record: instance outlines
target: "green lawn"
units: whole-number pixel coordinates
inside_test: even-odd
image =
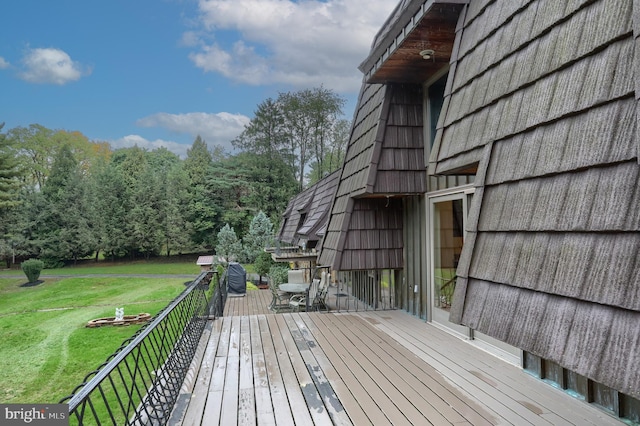
[[[0,357],[3,366],[0,378],[0,403],[54,403],[70,393],[76,385],[80,384],[86,374],[100,365],[123,341],[138,330],[140,326],[85,328],[86,322],[94,318],[114,316],[115,307],[124,307],[125,314],[148,312],[154,314],[163,308],[184,289],[185,278],[92,277],[46,278],[44,283],[33,287],[20,287],[27,278],[3,278],[0,274]],[[55,275],[50,272],[69,275],[103,274],[192,274],[195,279],[200,269],[194,264],[179,264],[138,264],[103,267],[64,268],[59,270],[43,271],[43,275]]]
[[[111,274],[157,274],[168,275],[199,274],[200,268],[196,265],[195,259],[192,261],[170,262],[164,263],[139,261],[135,262],[110,263],[106,262],[89,263],[85,263],[80,266],[68,266],[63,268],[53,269],[46,269],[42,271],[42,275],[54,275],[58,276],[63,275]],[[0,277],[13,276],[23,274],[22,269],[0,270]]]

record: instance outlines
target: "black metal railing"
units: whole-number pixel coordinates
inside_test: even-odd
[[[398,287],[397,283],[401,281],[400,270],[358,270],[356,271],[338,271],[336,284],[337,286],[334,293],[333,308],[338,311],[392,310],[397,308],[396,304]]]
[[[225,306],[227,297],[227,269],[225,269],[215,288],[210,300],[209,307],[209,313],[210,317],[215,318],[223,316]]]
[[[88,425],[165,425],[168,420],[197,348],[209,314],[209,286],[221,287],[211,280],[216,273],[211,270],[201,273],[184,291],[146,325],[130,338],[96,370],[87,375],[82,384],[75,388],[72,394],[59,402],[69,404],[69,424]]]

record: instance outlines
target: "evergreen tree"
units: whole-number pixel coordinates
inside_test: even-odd
[[[125,256],[129,248],[127,233],[128,213],[131,205],[130,194],[119,169],[114,162],[102,165],[93,177],[92,194],[92,202],[99,243],[97,247],[113,260]]]
[[[132,248],[137,252],[142,253],[147,260],[150,256],[160,254],[164,238],[162,222],[163,214],[163,193],[164,189],[157,174],[149,167],[145,167],[139,175],[137,183],[133,189],[132,207],[129,213],[130,232],[129,236]]]
[[[259,211],[253,218],[250,224],[248,233],[246,235],[243,239],[244,243],[244,248],[245,254],[249,263],[253,263],[264,250],[265,247],[271,245],[273,238],[273,224],[263,211]]]
[[[219,232],[217,236],[216,254],[227,262],[229,262],[237,260],[241,253],[242,249],[242,245],[234,230],[229,224],[226,224]]]
[[[187,150],[187,156],[184,162],[184,168],[190,180],[192,186],[202,185],[205,183],[208,173],[213,161],[211,152],[208,149],[206,142],[198,135],[194,141],[191,148]]]
[[[40,237],[42,257],[55,264],[71,258],[75,261],[92,253],[96,247],[96,237],[89,220],[87,188],[84,184],[78,165],[69,147],[64,145],[59,151],[54,160],[49,177],[42,189],[42,195],[46,206],[40,213],[37,229]]]
[[[21,176],[21,172],[14,148],[10,139],[7,138],[5,134],[1,133],[4,123],[0,123],[0,210],[15,206],[18,199],[18,193],[21,183],[18,178]]]
[[[163,223],[164,229],[164,235],[167,257],[174,251],[182,252],[191,249],[193,245],[190,238],[191,234],[192,225],[187,219],[189,215],[188,207],[190,199],[188,178],[183,169],[181,164],[176,164],[171,169],[167,175],[166,190],[166,197],[165,201],[166,205]]]
[[[231,142],[234,147],[271,159],[281,156],[286,152],[286,135],[284,127],[284,119],[283,112],[279,103],[271,98],[269,98],[259,104],[254,114],[254,117],[239,136]]]

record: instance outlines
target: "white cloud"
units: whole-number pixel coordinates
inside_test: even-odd
[[[10,64],[2,57],[0,57],[0,69],[4,69],[9,68]]]
[[[65,52],[59,49],[51,48],[35,48],[28,50],[22,60],[23,69],[18,75],[24,80],[33,83],[45,83],[61,85],[78,80],[84,75],[90,74],[91,70],[72,60],[70,56]]]
[[[186,134],[190,135],[194,139],[198,134],[207,142],[210,147],[217,145],[221,145],[228,149],[232,148],[230,142],[244,130],[245,125],[249,124],[250,118],[240,114],[233,114],[224,112],[216,113],[211,113],[197,112],[181,114],[172,114],[161,112],[137,120],[136,125],[143,127],[161,127],[177,133]]]
[[[219,73],[228,78],[243,83],[260,84],[283,83],[299,87],[317,86],[321,84],[338,92],[357,91],[360,87],[362,76],[357,67],[367,56],[374,36],[397,4],[397,0],[311,0],[300,2],[289,0],[199,0],[200,20],[203,29],[201,33],[190,32],[184,37],[193,46],[198,38],[199,48],[188,56],[196,65],[205,71]],[[228,42],[228,34],[238,34],[237,38]],[[214,35],[216,42],[208,42],[204,39]]]
[[[126,148],[136,146],[146,149],[150,151],[159,148],[164,147],[183,158],[186,157],[187,149],[191,148],[189,144],[183,144],[171,141],[167,141],[159,139],[152,141],[150,141],[138,135],[128,135],[116,140],[108,141],[113,149]]]

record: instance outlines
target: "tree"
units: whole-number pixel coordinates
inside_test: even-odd
[[[1,133],[4,123],[0,123],[0,209],[4,209],[13,207],[17,204],[18,196],[18,192],[21,186],[19,178],[22,174],[16,157],[16,153],[11,140],[7,138],[5,134]]]
[[[129,249],[128,226],[128,214],[131,203],[130,193],[121,174],[121,171],[113,161],[109,163],[101,165],[93,177],[92,194],[92,203],[98,238],[98,248],[113,260],[126,255]]]
[[[242,161],[250,191],[246,194],[246,204],[251,207],[253,211],[260,210],[264,211],[266,215],[272,218],[278,218],[288,203],[291,197],[297,192],[298,184],[294,175],[290,167],[283,161],[277,158],[269,162],[263,161],[262,157],[248,153],[238,154],[238,158]]]
[[[291,152],[297,159],[296,175],[299,182],[299,190],[304,189],[304,181],[305,171],[311,160],[315,161],[322,170],[330,134],[335,122],[342,113],[342,108],[345,104],[345,100],[330,90],[321,88],[307,89],[292,93],[280,93],[278,100],[282,108],[284,120],[284,126]]]
[[[264,250],[264,248],[271,244],[273,240],[273,224],[263,211],[259,211],[253,218],[250,224],[248,233],[246,235],[243,239],[244,243],[244,249],[248,263],[253,263]]]
[[[320,162],[314,161],[311,165],[311,169],[307,177],[310,186],[314,184],[326,176],[339,169],[343,162],[347,144],[349,139],[351,123],[347,120],[337,120],[331,130],[331,137],[324,155],[324,161]]]
[[[254,267],[256,272],[259,276],[259,283],[262,283],[262,277],[268,275],[271,268],[275,263],[272,258],[270,253],[263,251],[257,256],[254,262]]]
[[[158,176],[151,167],[147,166],[139,173],[137,185],[133,188],[132,199],[132,207],[128,215],[130,222],[129,234],[131,247],[135,250],[132,255],[139,251],[146,258],[160,253],[164,239],[164,230],[162,224],[163,220],[163,206],[162,201],[164,194],[164,189]]]
[[[43,187],[45,179],[49,174],[52,156],[54,151],[54,142],[52,139],[53,131],[38,124],[31,124],[28,128],[18,127],[10,130],[8,136],[18,149],[18,153],[23,163],[23,167],[29,172],[30,178],[30,182],[39,188]]]
[[[86,174],[95,159],[108,157],[109,153],[104,143],[92,143],[82,133],[75,131],[71,132],[63,130],[54,131],[38,124],[31,124],[28,128],[22,127],[17,127],[8,131],[8,137],[15,146],[19,158],[29,178],[29,183],[41,189],[51,171],[54,160],[61,148],[65,146],[71,151],[79,165],[80,174]]]
[[[345,100],[330,90],[321,87],[293,92],[280,93],[276,100],[269,98],[260,104],[255,112],[254,117],[239,136],[232,142],[235,147],[257,156],[264,165],[263,169],[268,169],[270,164],[283,164],[291,168],[290,172],[298,182],[297,192],[303,189],[305,175],[310,164],[314,164],[320,176],[327,171],[331,172],[337,168],[334,147],[344,143],[345,138],[343,129],[345,125],[340,118]],[[281,165],[276,165],[277,170]],[[329,161],[329,165],[324,164]]]
[[[212,220],[218,230],[223,224],[227,223],[241,235],[245,233],[253,213],[255,210],[248,204],[251,191],[251,183],[249,179],[246,163],[242,155],[228,157],[222,161],[213,164],[206,185],[206,199],[211,209],[217,211],[217,217]]]
[[[65,145],[58,151],[51,169],[50,175],[42,189],[45,208],[39,211],[39,220],[37,230],[40,236],[42,257],[54,264],[70,258],[75,261],[92,253],[96,247],[96,235],[89,221],[87,188],[83,181],[81,172],[70,148]]]
[[[269,159],[273,159],[284,154],[286,146],[286,133],[284,127],[284,118],[282,109],[279,103],[270,98],[268,98],[259,105],[254,113],[254,117],[239,136],[232,141],[233,146],[240,149],[251,152],[257,155],[264,156]]]
[[[181,162],[171,168],[167,175],[165,198],[165,210],[163,220],[163,226],[165,245],[167,256],[170,256],[172,250],[181,251],[190,249],[193,245],[190,240],[192,225],[187,219],[189,214],[188,210],[190,199],[188,177],[184,171]]]
[[[209,152],[206,142],[198,135],[194,141],[191,148],[187,150],[187,156],[184,162],[184,168],[190,180],[192,186],[201,185],[205,183],[208,173],[213,161],[211,152]]]
[[[233,228],[228,225],[230,224],[226,224],[219,232],[217,236],[218,243],[216,247],[216,254],[228,262],[236,260],[242,252],[242,245]]]

